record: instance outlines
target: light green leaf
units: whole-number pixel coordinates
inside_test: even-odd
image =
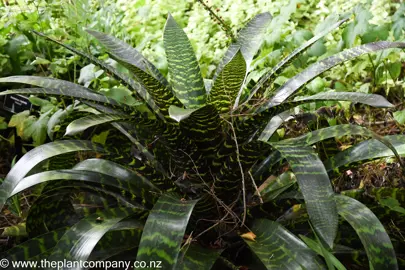
[[[401,110],[403,111],[397,111],[393,113],[394,118],[399,124],[404,125],[405,123],[405,110]]]

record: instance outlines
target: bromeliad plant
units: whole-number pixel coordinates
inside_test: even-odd
[[[2,209],[10,197],[37,184],[48,183],[30,210],[25,224],[30,239],[6,252],[3,256],[12,260],[113,260],[119,258],[142,261],[161,261],[162,269],[238,269],[237,264],[254,269],[346,269],[335,254],[354,254],[357,259],[348,262],[368,265],[373,269],[398,269],[397,258],[390,238],[378,218],[362,203],[350,197],[334,193],[328,173],[353,162],[391,156],[404,155],[405,136],[380,137],[363,127],[350,125],[338,125],[317,130],[296,138],[268,142],[271,136],[298,105],[319,101],[349,101],[377,107],[393,107],[388,101],[378,95],[343,92],[329,92],[294,100],[289,98],[311,80],[333,67],[361,55],[388,48],[405,48],[405,43],[380,41],[349,49],[315,63],[275,90],[274,78],[298,56],[318,40],[346,21],[339,21],[305,43],[263,76],[253,88],[247,87],[244,81],[272,17],[269,13],[258,14],[241,30],[227,51],[212,80],[204,80],[189,40],[172,16],[168,16],[163,39],[169,67],[169,81],[140,53],[122,41],[100,32],[88,31],[108,49],[111,57],[127,68],[128,73],[122,73],[94,57],[60,43],[64,47],[90,60],[126,85],[147,105],[149,113],[145,113],[76,84],[52,78],[21,76],[2,78],[0,82],[29,84],[38,87],[9,90],[0,94],[44,94],[76,99],[95,109],[93,113],[73,121],[66,127],[66,135],[72,136],[102,124],[110,124],[126,137],[103,147],[87,140],[59,140],[37,147],[21,158],[8,174],[0,189],[0,204]],[[319,159],[315,144],[323,140],[348,135],[370,136],[371,140],[365,141],[354,150],[349,149],[323,162]],[[286,160],[292,169],[280,175],[269,177],[281,160]],[[338,233],[339,223],[349,234],[356,233],[354,240]],[[72,166],[76,159],[74,153],[81,153],[81,160]],[[45,171],[41,171],[46,161],[50,161]],[[353,244],[359,239],[364,246]],[[368,260],[361,261],[366,253]],[[347,223],[355,230],[347,229]]]

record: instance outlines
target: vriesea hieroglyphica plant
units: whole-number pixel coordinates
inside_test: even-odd
[[[89,128],[108,123],[123,134],[132,147],[120,140],[101,146],[86,140],[59,140],[37,147],[21,158],[8,174],[0,188],[0,206],[5,207],[8,198],[39,183],[48,183],[29,211],[26,223],[29,240],[7,251],[3,256],[11,260],[113,260],[126,258],[135,261],[161,261],[162,269],[221,269],[243,265],[256,269],[308,269],[345,268],[334,254],[354,254],[357,259],[367,254],[366,264],[375,269],[398,269],[397,257],[391,240],[380,221],[365,205],[350,197],[334,193],[328,173],[352,162],[404,154],[405,136],[381,137],[361,126],[339,125],[320,129],[298,137],[269,143],[270,137],[298,105],[319,101],[349,101],[377,107],[393,107],[386,99],[378,95],[346,92],[326,92],[295,100],[288,99],[305,84],[334,66],[362,55],[389,48],[405,48],[405,42],[375,42],[349,49],[315,63],[276,89],[273,83],[278,74],[306,49],[346,20],[338,21],[303,44],[262,77],[253,88],[246,89],[245,81],[251,63],[260,46],[264,33],[272,18],[269,13],[258,14],[242,29],[227,51],[212,80],[204,81],[191,45],[186,35],[172,17],[168,16],[163,38],[169,69],[168,81],[155,66],[129,45],[104,33],[88,31],[107,48],[112,58],[128,69],[128,73],[120,72],[96,58],[66,45],[61,45],[95,63],[130,88],[138,98],[144,101],[149,110],[147,114],[77,84],[52,78],[21,76],[2,78],[0,82],[29,84],[37,87],[4,91],[0,94],[44,94],[76,99],[95,109],[86,116],[73,121],[66,127],[66,135],[76,135]],[[358,146],[359,152],[346,150],[322,163],[313,145],[322,140],[349,135],[358,135],[372,137]],[[346,231],[363,246],[347,246],[346,236],[337,236],[339,224],[354,228]],[[291,169],[276,177],[269,177],[279,160],[287,160]],[[97,157],[84,159],[71,166],[76,152]],[[56,167],[49,165],[47,170],[40,171],[44,161],[59,160]],[[362,260],[350,260],[350,264],[363,264]],[[307,234],[300,238],[295,234]]]

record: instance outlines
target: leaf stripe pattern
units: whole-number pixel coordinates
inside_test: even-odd
[[[255,241],[243,239],[249,246],[250,248],[263,264],[266,269],[326,269],[326,268],[320,259],[308,246],[293,234],[280,225],[279,223],[265,219],[259,219],[254,221],[253,226],[250,227],[252,231],[256,236]]]
[[[87,59],[91,62],[101,67],[105,70],[107,70],[110,74],[114,76],[114,78],[123,83],[131,88],[136,91],[135,94],[146,102],[149,107],[160,119],[164,120],[164,118],[160,112],[157,106],[146,89],[140,83],[135,81],[131,78],[112,67],[104,63],[98,59],[91,55],[82,52],[68,45],[62,43],[49,37],[48,37],[41,33],[34,31],[34,33],[47,39],[73,52],[78,55],[83,57]]]
[[[209,99],[209,104],[214,104],[220,113],[224,113],[229,111],[234,102],[237,95],[243,84],[246,72],[246,64],[242,54],[240,50],[233,57],[230,61],[223,69],[216,79],[212,88],[210,92]]]
[[[1,185],[0,194],[0,210],[2,209],[7,200],[14,191],[17,186],[24,177],[38,164],[43,161],[55,156],[67,153],[82,151],[87,151],[104,153],[103,149],[88,141],[72,140],[66,140],[64,141],[58,141],[39,146],[33,149],[23,156],[13,167],[7,175]]]
[[[137,256],[137,261],[162,261],[162,269],[175,269],[176,264],[180,253],[180,246],[192,211],[198,200],[194,200],[182,201],[176,194],[164,194],[159,199],[150,213],[146,222],[140,243]]]
[[[260,99],[264,93],[264,91],[271,85],[272,79],[279,75],[283,69],[282,69],[286,64],[290,63],[300,55],[305,50],[314,43],[322,38],[327,34],[337,28],[349,19],[347,18],[338,22],[327,28],[313,37],[297,48],[294,51],[281,61],[260,79],[258,83],[253,87],[249,96],[247,100],[248,102],[254,95],[255,99]]]
[[[296,140],[289,139],[278,143],[271,143],[272,146],[279,151],[284,158],[288,161],[296,177],[305,201],[310,219],[315,231],[324,242],[332,249],[334,241],[337,232],[338,220],[336,205],[333,198],[334,193],[327,173],[321,161],[314,151],[312,147]]]
[[[361,55],[380,50],[391,48],[405,48],[405,43],[401,42],[394,42],[381,41],[377,42],[370,43],[346,50],[318,62],[312,65],[300,73],[289,80],[282,86],[278,89],[272,98],[268,100],[265,104],[258,109],[257,112],[261,112],[270,108],[278,105],[285,101],[285,100],[306,83],[322,73],[339,64],[355,58]]]
[[[101,32],[96,31],[89,29],[85,30],[93,36],[98,40],[108,49],[110,53],[124,62],[136,67],[145,72],[150,71],[150,74],[161,83],[166,86],[169,85],[166,79],[152,63],[148,60],[137,50],[128,44],[114,37]]]
[[[205,87],[199,66],[199,65],[190,42],[187,36],[179,26],[171,15],[169,13],[164,32],[164,46],[168,62],[169,71],[174,92],[177,97],[186,108],[197,108],[202,106],[206,101],[206,92]]]
[[[371,210],[356,200],[342,195],[336,195],[335,197],[338,207],[338,212],[355,230],[364,246],[370,263],[370,268],[376,270],[394,269],[399,269],[397,263],[395,252],[390,239],[386,232],[384,227]]]
[[[171,87],[161,73],[157,70],[155,66],[142,56],[138,51],[127,44],[111,36],[96,31],[88,30],[88,32],[94,36],[105,46],[111,51],[109,52],[114,59],[128,69],[140,83],[142,83],[154,100],[164,116],[168,116],[167,108],[171,105],[181,106],[180,101],[173,95]]]
[[[72,136],[94,126],[112,122],[127,120],[131,119],[133,117],[129,116],[118,115],[106,114],[100,114],[96,115],[92,115],[80,118],[73,121],[68,125],[66,131],[65,136]]]

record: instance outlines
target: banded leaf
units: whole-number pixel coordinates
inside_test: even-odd
[[[384,227],[379,220],[373,213],[373,212],[364,205],[356,200],[342,195],[336,195],[335,198],[338,208],[338,213],[351,225],[358,235],[366,251],[370,265],[370,269],[378,270],[381,269],[399,269],[398,266],[395,252],[390,239]]]
[[[257,15],[245,26],[239,31],[236,42],[230,45],[223,58],[217,68],[213,80],[215,81],[219,75],[226,64],[232,59],[239,49],[240,49],[245,60],[247,68],[248,69],[255,55],[261,46],[268,27],[272,19],[271,13],[266,12]]]
[[[130,216],[136,212],[130,208],[113,208],[98,212],[83,219],[68,230],[61,238],[55,247],[52,254],[47,258],[51,261],[62,261],[66,260],[75,261],[86,261],[94,248],[103,236],[123,219]]]
[[[265,91],[270,85],[273,79],[281,72],[283,67],[287,64],[291,62],[295,59],[305,50],[314,43],[322,38],[348,20],[348,17],[336,23],[325,29],[307,41],[281,61],[260,79],[258,83],[254,86],[246,102],[248,102],[254,95],[257,98],[261,98]]]
[[[129,120],[133,118],[133,116],[128,115],[106,114],[99,114],[97,115],[91,115],[80,118],[73,121],[67,126],[65,136],[72,136],[85,130],[91,127],[107,123]]]
[[[53,171],[47,171],[39,173],[23,178],[20,182],[15,188],[11,194],[13,195],[35,185],[46,182],[51,181],[63,180],[66,181],[84,181],[104,185],[118,188],[126,191],[135,196],[136,195],[140,197],[150,196],[150,191],[151,185],[148,180],[145,179],[141,176],[137,175],[135,183],[124,177],[122,178],[115,177],[98,172],[77,170],[55,170]]]
[[[261,112],[278,105],[282,103],[296,91],[302,87],[302,86],[322,73],[337,65],[357,57],[361,55],[380,50],[392,48],[405,48],[405,43],[401,42],[396,42],[381,41],[370,43],[346,50],[320,61],[312,65],[300,73],[289,80],[275,92],[275,94],[262,106],[255,112]]]
[[[119,81],[129,86],[136,91],[136,95],[142,98],[146,102],[149,107],[160,119],[164,120],[163,115],[159,112],[159,108],[155,103],[146,89],[140,83],[136,81],[107,64],[104,63],[98,59],[91,55],[82,52],[70,46],[49,37],[39,32],[33,31],[34,33],[47,39],[71,51],[76,54],[81,56],[87,59],[91,62],[99,66],[111,74]]]
[[[172,16],[169,14],[165,27],[164,34],[164,46],[167,58],[169,71],[174,92],[176,96],[185,107],[191,109],[201,107],[206,101],[206,91],[199,65],[190,42],[185,32],[181,29]]]
[[[313,226],[315,231],[324,242],[332,249],[333,243],[336,236],[338,224],[338,219],[335,201],[333,198],[334,193],[327,173],[321,161],[312,147],[293,139],[289,139],[276,143],[271,143],[272,146],[279,151],[284,158],[288,161],[296,177],[305,201],[310,220]]]
[[[88,159],[81,162],[74,166],[73,170],[87,171],[91,171],[109,175],[116,178],[120,179],[124,179],[132,186],[135,188],[131,191],[134,194],[142,195],[142,197],[146,197],[144,199],[148,201],[152,199],[153,195],[151,192],[160,193],[160,190],[156,187],[147,179],[135,171],[129,169],[124,166],[118,164],[108,160],[94,158],[92,159]]]
[[[16,246],[1,254],[0,257],[6,259],[10,261],[10,267],[4,269],[13,269],[11,263],[13,260],[14,262],[21,261],[30,260],[36,256],[40,255],[40,254],[52,249],[56,245],[60,238],[64,235],[68,228],[65,227],[51,232],[46,233],[37,237],[30,239]]]
[[[252,232],[256,235],[255,241],[244,239],[254,253],[261,261],[266,269],[326,269],[321,260],[317,257],[316,253],[307,246],[300,239],[276,222],[264,219],[259,219],[254,221],[253,226],[250,227]]]
[[[149,61],[137,50],[128,44],[114,37],[98,31],[87,29],[86,31],[93,36],[98,40],[107,48],[109,53],[115,57],[126,63],[138,68],[143,71],[148,73],[150,71],[152,76],[165,86],[169,85],[166,79],[154,65]]]
[[[127,44],[111,36],[98,32],[89,29],[88,32],[98,39],[107,48],[114,59],[128,69],[140,83],[142,83],[152,97],[164,116],[167,116],[167,110],[170,105],[176,105],[181,106],[180,101],[173,95],[172,90],[167,81],[154,65],[142,56],[138,51]]]
[[[63,141],[59,141],[53,142],[39,146],[30,151],[21,158],[10,171],[0,186],[0,209],[2,209],[7,199],[11,197],[15,192],[16,187],[19,185],[21,180],[37,165],[43,161],[56,156],[68,153],[76,152],[80,151],[105,153],[103,149],[88,141],[72,140],[67,140]]]
[[[204,248],[196,244],[183,244],[182,251],[179,258],[175,269],[184,270],[193,270],[197,269],[202,270],[210,270],[220,255],[223,250],[219,249],[212,249]]]
[[[162,261],[162,267],[165,269],[175,269],[180,253],[180,248],[187,225],[192,212],[197,200],[181,200],[181,198],[174,194],[164,194],[159,199],[150,213],[145,225],[138,251],[137,258],[138,261]]]
[[[379,141],[375,139],[364,141],[341,152],[329,159],[325,161],[325,167],[328,172],[333,170],[337,168],[343,167],[355,162],[371,160],[386,157],[394,156],[395,154],[385,145]],[[396,150],[400,156],[405,156],[405,135],[390,135],[382,137],[391,144]]]
[[[229,111],[237,96],[239,91],[241,88],[244,81],[247,66],[242,53],[240,49],[236,53],[224,67],[218,75],[210,92],[209,99],[209,103],[214,105],[220,113],[224,113]]]

